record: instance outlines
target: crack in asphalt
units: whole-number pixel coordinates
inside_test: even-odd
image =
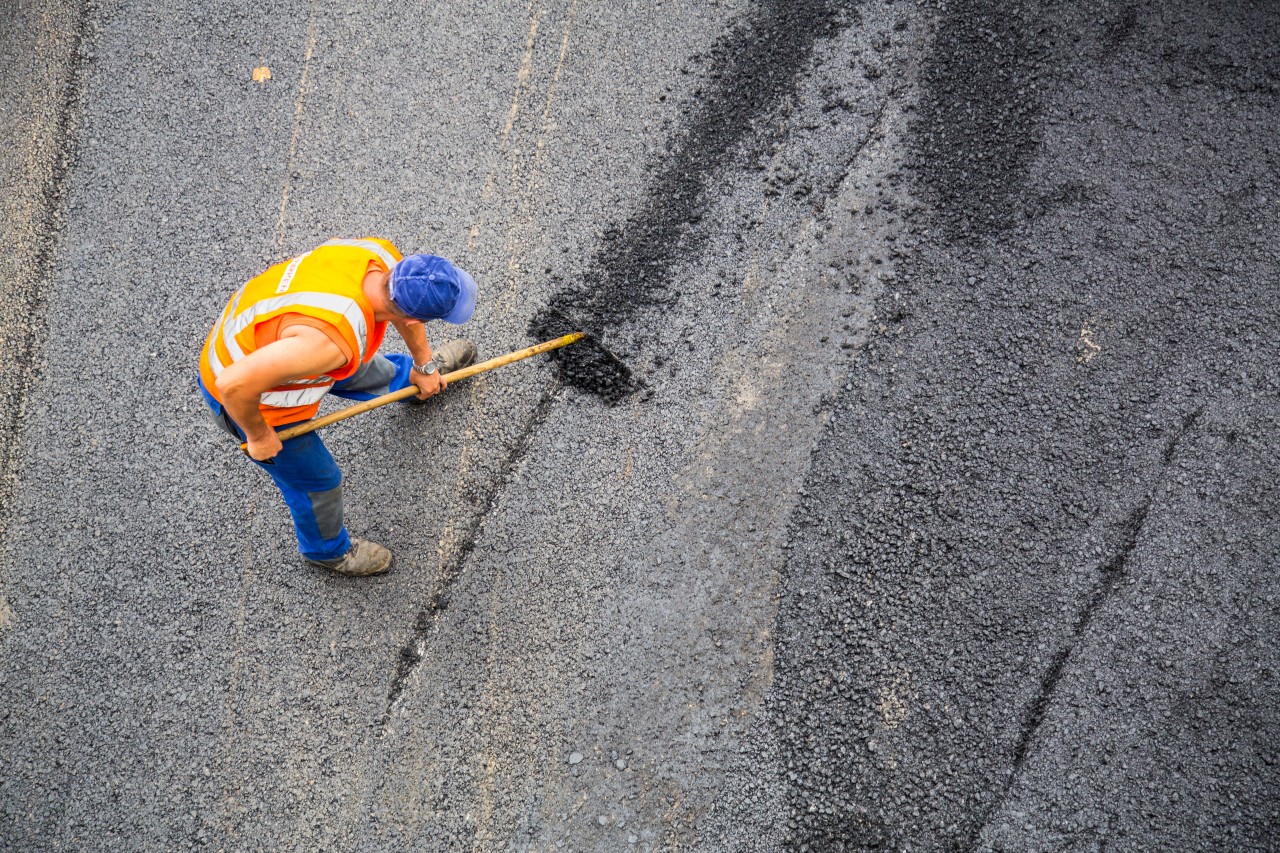
[[[700,98],[684,132],[675,134],[668,144],[672,156],[664,161],[641,209],[628,222],[608,228],[593,266],[580,285],[558,291],[529,324],[532,336],[543,339],[583,330],[591,337],[576,346],[557,350],[552,356],[562,381],[613,404],[643,389],[624,359],[600,343],[601,330],[620,325],[646,308],[676,298],[667,288],[666,277],[678,257],[697,253],[710,235],[697,227],[708,203],[706,190],[712,176],[752,133],[755,120],[794,87],[818,40],[833,36],[854,21],[853,4],[836,0],[772,1],[753,17],[729,32],[710,53],[707,72],[711,93]],[[379,730],[385,733],[396,704],[427,651],[427,639],[440,612],[448,608],[448,592],[472,549],[495,496],[505,487],[554,399],[559,384],[540,398],[524,430],[478,505],[482,509],[469,519],[458,548],[443,565],[433,593],[415,620],[412,636],[399,651]],[[750,153],[762,148],[765,138],[762,133]],[[779,40],[789,49],[779,52]]]
[[[73,35],[74,46],[57,108],[52,140],[54,155],[48,181],[40,192],[44,203],[33,220],[36,248],[28,276],[13,283],[13,296],[21,305],[15,315],[25,319],[23,333],[10,336],[17,344],[12,363],[15,374],[13,385],[5,395],[0,433],[11,439],[0,443],[0,521],[0,530],[7,529],[12,496],[11,485],[15,479],[20,450],[27,395],[39,372],[35,354],[41,350],[47,333],[47,324],[43,311],[45,286],[54,274],[54,259],[62,226],[61,215],[66,199],[66,184],[79,150],[77,135],[80,110],[84,98],[87,73],[91,60],[86,47],[89,37],[90,1],[80,4]]]
[[[1040,682],[1038,692],[1025,711],[1011,766],[1000,796],[984,816],[969,840],[968,849],[975,849],[982,831],[1007,800],[1013,785],[1020,777],[1032,743],[1047,713],[1065,669],[1066,664],[1097,612],[1112,595],[1124,576],[1127,563],[1145,525],[1154,499],[1154,491],[1149,491],[1144,501],[1130,512],[1120,526],[1120,542],[1112,555],[1099,569],[1099,579],[1096,587],[1079,611],[1070,637],[1064,646],[1056,652]],[[1203,405],[1184,416],[1177,431],[1170,436],[1162,452],[1161,477],[1172,460],[1178,445],[1202,414]]]
[[[385,734],[394,706],[403,692],[411,675],[424,658],[427,650],[427,639],[439,614],[448,608],[450,590],[465,561],[474,549],[477,536],[498,495],[509,483],[556,398],[561,385],[557,382],[540,396],[517,439],[487,489],[478,493],[475,506],[479,509],[468,518],[458,546],[442,566],[431,595],[416,617],[412,635],[399,651],[394,674],[388,691],[385,711],[379,725],[381,733]]]

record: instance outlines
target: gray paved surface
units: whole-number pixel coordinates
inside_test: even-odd
[[[1082,4],[1072,12],[1029,4],[597,4],[539,1],[447,7],[140,3],[15,6],[4,80],[6,224],[20,238],[3,263],[7,463],[0,605],[0,844],[9,849],[1000,849],[1268,849],[1276,846],[1277,417],[1279,15],[1271,4]],[[327,433],[348,477],[349,525],[397,552],[393,573],[357,583],[299,566],[279,498],[206,421],[190,385],[198,346],[228,292],[249,274],[329,236],[371,234],[455,257],[476,273],[485,298],[465,331],[493,354],[569,325],[592,330],[611,357],[519,366],[457,388],[430,408],[375,413]]]

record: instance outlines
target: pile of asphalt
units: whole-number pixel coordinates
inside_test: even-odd
[[[1280,386],[1277,382],[1280,246],[1280,12],[1271,4],[1011,4],[972,0],[941,4],[911,134],[913,192],[927,207],[907,228],[919,241],[897,283],[880,300],[878,332],[857,358],[794,515],[777,632],[777,680],[703,839],[724,849],[1273,849],[1277,846],[1280,622],[1273,575],[1280,551]]]

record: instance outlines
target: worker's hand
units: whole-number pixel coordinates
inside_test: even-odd
[[[268,433],[259,438],[249,438],[246,442],[246,451],[251,458],[257,461],[264,462],[273,458],[282,451],[282,443],[274,429]]]
[[[447,385],[446,381],[438,370],[430,375],[424,374],[416,370],[411,370],[409,376],[414,385],[420,390],[417,399],[425,400],[444,390]]]

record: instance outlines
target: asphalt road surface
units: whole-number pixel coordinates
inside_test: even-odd
[[[1280,6],[1270,2],[724,2],[372,4],[8,1],[0,30],[4,252],[0,260],[0,848],[16,850],[1268,850],[1280,848],[1280,461]],[[392,548],[395,570],[372,580],[335,577],[302,566],[279,495],[210,423],[193,386],[198,347],[230,292],[253,273],[331,237],[372,235],[456,259],[478,278],[482,300],[463,332],[490,356],[580,327],[594,342],[457,385],[431,405],[373,412],[325,432],[346,476],[349,527]]]

